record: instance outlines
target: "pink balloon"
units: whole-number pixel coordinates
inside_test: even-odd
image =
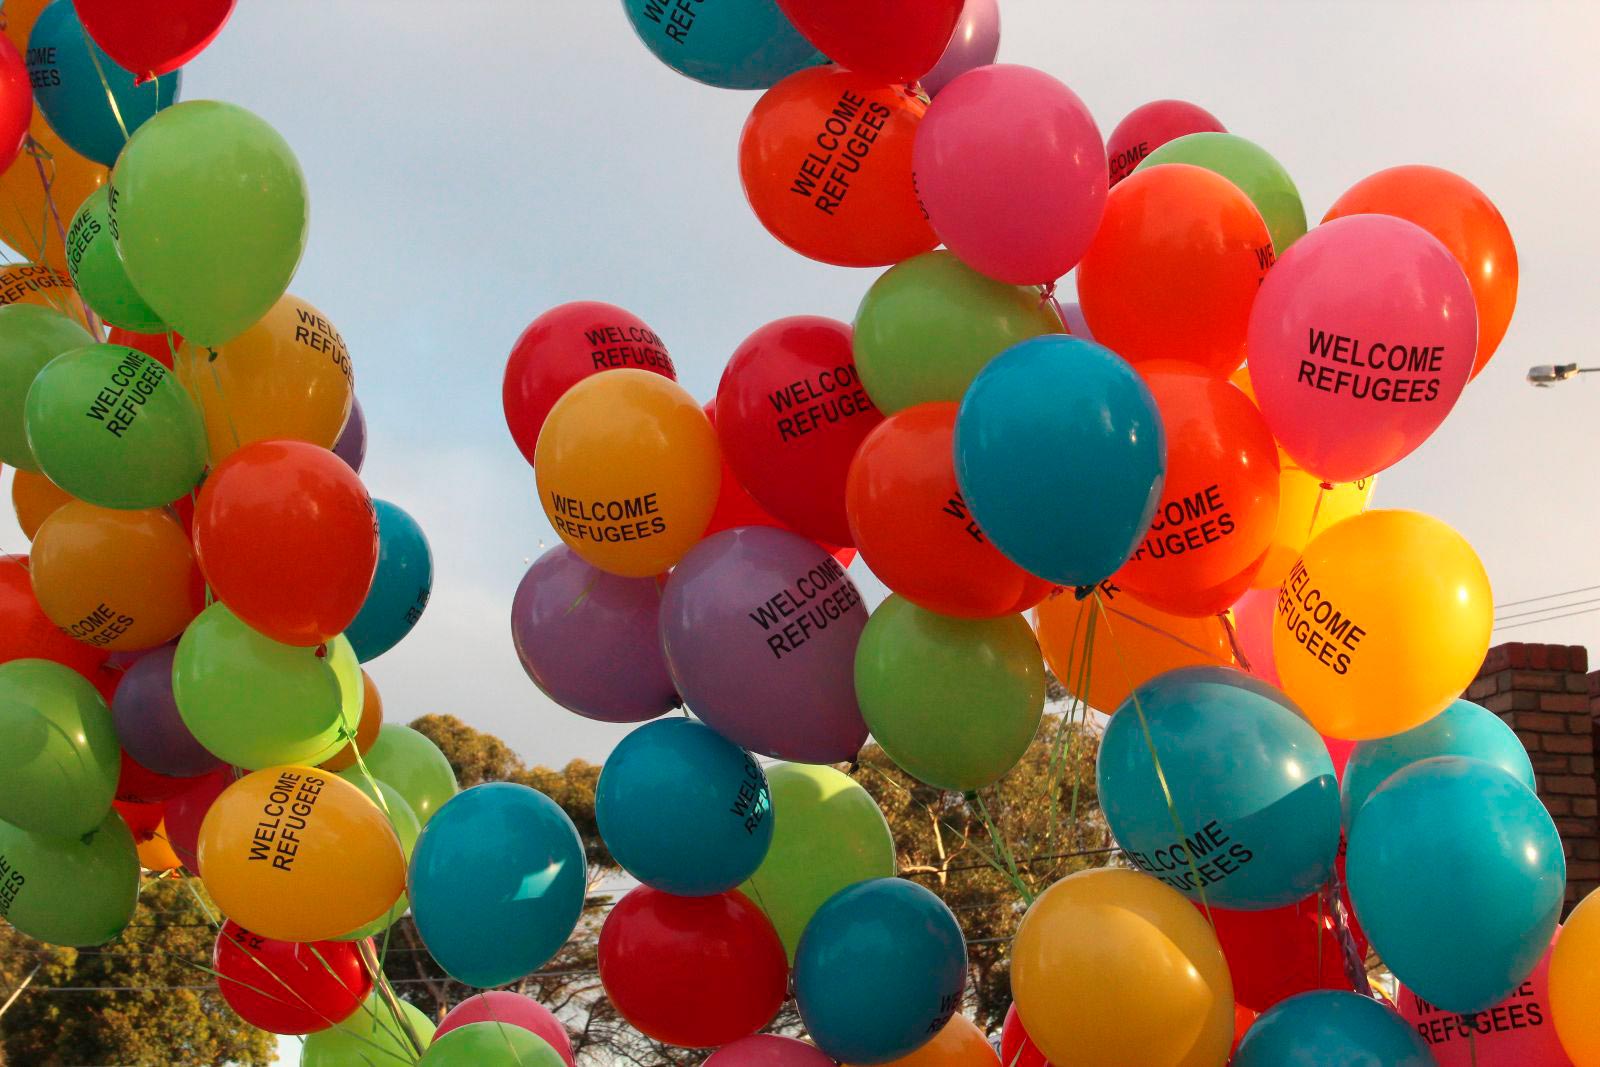
[[[1085,253],[1100,223],[1108,190],[1105,154],[1098,127],[1078,95],[1048,74],[1024,66],[1001,64],[972,69],[945,86],[929,108],[916,135],[913,164],[919,194],[938,238],[963,262],[992,278],[1015,285],[1049,284],[1068,272]]]
[[[793,1038],[768,1034],[757,1034],[740,1039],[721,1048],[705,1060],[702,1067],[835,1067],[834,1061],[811,1044]]]
[[[1477,316],[1471,289],[1460,266],[1444,245],[1413,223],[1383,215],[1353,215],[1319,225],[1289,248],[1266,275],[1252,309],[1248,331],[1249,374],[1260,408],[1276,440],[1304,470],[1330,483],[1352,482],[1385,469],[1415,450],[1450,413],[1471,373],[1476,348]]]
[[[566,1029],[547,1008],[529,997],[507,991],[487,991],[468,998],[447,1013],[437,1028],[435,1040],[452,1030],[471,1023],[497,1022],[522,1028],[545,1040],[561,1057],[569,1067],[575,1067],[574,1057]]]
[[[1355,746],[1356,742],[1342,739],[1323,736],[1323,740],[1327,749],[1334,767],[1336,780],[1342,783],[1343,774]]]
[[[1274,686],[1281,686],[1273,655],[1272,630],[1279,589],[1275,587],[1268,589],[1250,589],[1232,605],[1234,626],[1239,648],[1248,662],[1249,673]]]
[[[1107,143],[1110,185],[1114,185],[1130,174],[1145,157],[1169,141],[1194,133],[1205,132],[1228,132],[1214,115],[1197,105],[1176,99],[1163,99],[1144,104],[1128,114],[1113,131]]]

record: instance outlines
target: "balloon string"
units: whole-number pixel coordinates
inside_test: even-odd
[[[917,804],[925,811],[936,826],[941,826],[971,844],[987,864],[1003,875],[1009,877],[1009,873],[1001,864],[998,858],[982,846],[971,841],[964,832],[939,816],[928,803],[917,800],[914,795],[891,776],[876,766],[857,762],[852,769],[872,770],[891,787],[902,793],[909,803]],[[943,874],[939,869],[931,869],[928,873]]]
[[[1165,638],[1194,653],[1208,660],[1215,660],[1215,656],[1205,649],[1186,640],[1171,632],[1142,619],[1112,607],[1102,606],[1102,611],[1107,611],[1125,621],[1136,625]],[[1129,681],[1125,676],[1124,681]]]
[[[401,1007],[400,1002],[378,961],[374,947],[368,938],[357,942],[357,949],[373,978],[381,998],[387,1006],[414,1050],[417,1060],[424,1053],[425,1046]]]
[[[1240,668],[1247,672],[1251,670],[1251,666],[1240,645],[1235,627],[1227,611],[1218,613],[1217,617],[1220,619],[1233,655]]]
[[[1041,287],[1041,304],[1048,304],[1053,310],[1064,331],[1068,331],[1067,320],[1063,308],[1056,295],[1057,283],[1053,281]]]
[[[48,218],[54,221],[56,231],[60,239],[64,253],[67,248],[66,230],[53,196],[53,174],[47,173],[43,159],[49,156],[54,171],[54,157],[29,135],[30,152],[38,173],[48,211]],[[74,289],[85,318],[85,325],[97,342],[102,339],[100,321],[79,292]],[[46,240],[41,240],[39,263],[44,266]],[[48,230],[47,225],[42,231]]]
[[[129,133],[115,96],[107,80],[98,54],[99,50],[98,46],[88,38],[88,34],[80,26],[80,30],[83,34],[85,47],[90,57],[106,97],[110,109],[115,119],[123,138],[124,144],[129,140]],[[153,86],[159,107],[159,82]]]
[[[1316,527],[1316,523],[1319,516],[1324,497],[1329,490],[1333,488],[1329,483],[1323,481],[1320,485],[1308,525],[1306,537],[1308,541]]]
[[[227,400],[220,378],[215,365],[220,353],[214,348],[208,346],[207,350],[209,354],[207,365],[211,375],[219,402],[226,418],[235,449],[242,447],[241,440],[231,412],[231,406]]]
[[[1005,866],[1004,870],[1025,906],[1031,905],[1035,896],[1021,876],[1014,853],[1004,835],[994,823],[980,794],[976,791],[971,791],[964,795],[970,804],[974,805],[987,834],[994,845],[996,854]]]
[[[1343,902],[1343,888],[1337,865],[1335,865],[1323,890],[1328,897],[1334,921],[1335,934],[1340,946],[1346,977],[1354,990],[1361,995],[1375,998],[1365,967],[1364,961],[1357,947],[1349,925],[1349,918]]]

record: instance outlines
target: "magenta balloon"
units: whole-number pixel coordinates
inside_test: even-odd
[[[1164,99],[1144,104],[1130,112],[1114,129],[1107,142],[1110,184],[1114,185],[1132,172],[1144,158],[1166,143],[1186,135],[1203,132],[1228,132],[1214,115],[1197,105],[1182,100]]]
[[[837,560],[813,542],[789,531],[767,527],[736,527],[701,541],[672,571],[662,597],[660,630],[669,668],[685,703],[701,720],[735,744],[775,758],[804,763],[833,763],[853,760],[867,735],[854,690],[854,656],[868,614],[858,591]]]
[[[123,749],[141,766],[166,776],[184,778],[200,776],[224,766],[223,762],[203,747],[186,727],[179,713],[173,693],[172,680],[175,646],[169,645],[149,650],[126,669],[114,695],[112,706],[115,729]]]
[[[1232,606],[1235,632],[1239,649],[1248,664],[1249,673],[1274,686],[1281,685],[1275,665],[1272,634],[1279,587],[1247,590]]]
[[[998,0],[966,0],[950,41],[936,66],[919,80],[922,89],[931,98],[957,77],[974,68],[994,63],[1000,43],[1000,14]]]
[[[834,1061],[814,1046],[801,1040],[773,1034],[757,1034],[746,1037],[722,1047],[703,1062],[702,1067],[835,1067]]]
[[[565,545],[557,545],[534,561],[519,585],[512,604],[511,629],[518,656],[530,678],[551,699],[582,716],[604,722],[631,723],[649,720],[679,705],[658,640],[657,620],[661,597],[657,578],[624,578],[603,572],[582,561]]]
[[[525,1029],[546,1041],[562,1058],[569,1067],[576,1067],[567,1030],[549,1010],[530,997],[502,990],[482,992],[464,1000],[446,1014],[434,1034],[435,1041],[451,1030],[473,1023],[500,1023]]]
[[[367,429],[363,410],[358,399],[353,399],[351,408],[345,424],[331,450],[358,474],[364,462],[367,444]]]
[[[914,139],[914,166],[920,198],[941,241],[967,265],[999,281],[1017,285],[1049,284],[1068,272],[1080,259],[1094,237],[1104,209],[1108,187],[1105,151],[1100,132],[1086,106],[1072,90],[1046,73],[1028,67],[1002,64],[974,68],[951,82],[930,105]]]

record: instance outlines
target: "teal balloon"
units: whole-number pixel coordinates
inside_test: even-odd
[[[109,187],[101,186],[87,197],[72,220],[66,239],[67,263],[72,280],[82,298],[97,315],[110,325],[141,333],[163,333],[167,326],[137,292],[129,279],[110,226]]]
[[[363,763],[367,773],[396,789],[409,804],[421,824],[425,826],[439,808],[458,792],[457,782],[451,765],[440,749],[423,734],[407,726],[386,722],[380,728],[378,736],[358,763],[340,772],[340,776],[358,785],[364,780]]]
[[[1425,1043],[1394,1010],[1369,997],[1341,991],[1315,991],[1289,997],[1270,1008],[1251,1024],[1231,1061],[1231,1067],[1436,1067],[1435,1059]]]
[[[796,70],[828,62],[795,28],[773,0],[739,0],[735,2],[683,3],[678,0],[623,0],[623,7],[635,32],[657,58],[674,70],[704,84],[731,89],[766,89]]]
[[[120,768],[120,750],[111,713],[95,687],[78,673],[58,663],[36,659],[19,659],[0,665],[0,819],[25,831],[69,839],[95,830],[110,812]]]
[[[89,833],[67,839],[26,832],[7,822],[0,822],[0,917],[23,933],[45,943],[66,946],[91,946],[111,941],[120,935],[134,915],[138,896],[140,869],[133,837],[119,814],[111,812]]]
[[[937,1033],[957,1008],[966,984],[967,957],[963,933],[950,909],[928,889],[900,878],[879,878],[855,884],[834,894],[808,922],[795,954],[793,982],[800,1015],[816,1047],[838,1062],[865,1065],[885,1063],[914,1051]]]
[[[596,789],[595,809],[599,832],[614,860],[641,882],[676,896],[706,896],[735,888],[758,870],[772,842],[774,820],[770,792],[764,770],[748,753],[698,721],[682,718],[656,720],[632,731],[614,749],[604,764]]]
[[[416,928],[433,959],[458,982],[489,989],[520,979],[548,962],[569,938],[581,914],[587,886],[587,867],[582,842],[570,818],[549,797],[529,787],[511,783],[487,783],[465,790],[440,808],[424,828],[412,856],[408,886]]]
[[[1278,161],[1257,144],[1235,134],[1218,132],[1202,132],[1179,137],[1160,146],[1140,163],[1136,170],[1174,163],[1199,166],[1226,177],[1250,199],[1266,223],[1276,255],[1280,256],[1307,231],[1306,215],[1300,195],[1291,177]]]
[[[979,373],[960,405],[954,435],[955,474],[976,523],[997,549],[1027,571],[1058,584],[1077,587],[1093,585],[1116,571],[1143,539],[1160,498],[1166,470],[1166,443],[1163,425],[1150,390],[1126,361],[1099,344],[1063,335],[1049,335],[1026,340],[1002,352]]]
[[[1343,818],[1347,829],[1370,794],[1395,773],[1420,760],[1440,756],[1457,756],[1483,760],[1509,773],[1530,790],[1536,790],[1534,771],[1525,745],[1499,716],[1472,702],[1458,699],[1437,716],[1410,730],[1384,738],[1360,742],[1353,747],[1343,775],[1342,788]]]
[[[94,344],[94,340],[82,326],[56,311],[30,304],[16,303],[0,307],[0,462],[38,474],[39,467],[28,444],[25,428],[25,405],[30,386],[43,368],[62,353]]]
[[[418,1063],[418,1067],[565,1067],[565,1062],[557,1051],[544,1039],[517,1025],[504,1022],[486,1021],[470,1023],[452,1029],[436,1039]]]
[[[1475,759],[1447,755],[1418,761],[1387,779],[1358,811],[1347,843],[1346,876],[1356,915],[1374,949],[1406,988],[1446,1011],[1464,1014],[1488,1009],[1506,998],[1530,975],[1555,933],[1566,885],[1566,866],[1559,833],[1536,794],[1503,769]]]
[[[387,651],[407,635],[419,620],[431,594],[433,563],[428,542],[419,525],[405,510],[385,500],[373,499],[379,530],[379,556],[372,584],[357,616],[346,628],[345,633],[361,662],[366,663]]]
[[[1280,692],[1231,668],[1195,667],[1169,671],[1142,685],[1117,711],[1103,733],[1097,768],[1100,803],[1115,838],[1136,866],[1197,901],[1229,909],[1258,910],[1291,905],[1315,892],[1333,872],[1340,840],[1339,792],[1331,759],[1319,734]]]

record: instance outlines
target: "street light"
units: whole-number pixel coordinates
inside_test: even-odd
[[[1526,375],[1526,380],[1537,387],[1546,388],[1555,383],[1568,380],[1580,374],[1600,371],[1600,367],[1592,367],[1584,368],[1575,363],[1559,365],[1537,365],[1529,368]]]

